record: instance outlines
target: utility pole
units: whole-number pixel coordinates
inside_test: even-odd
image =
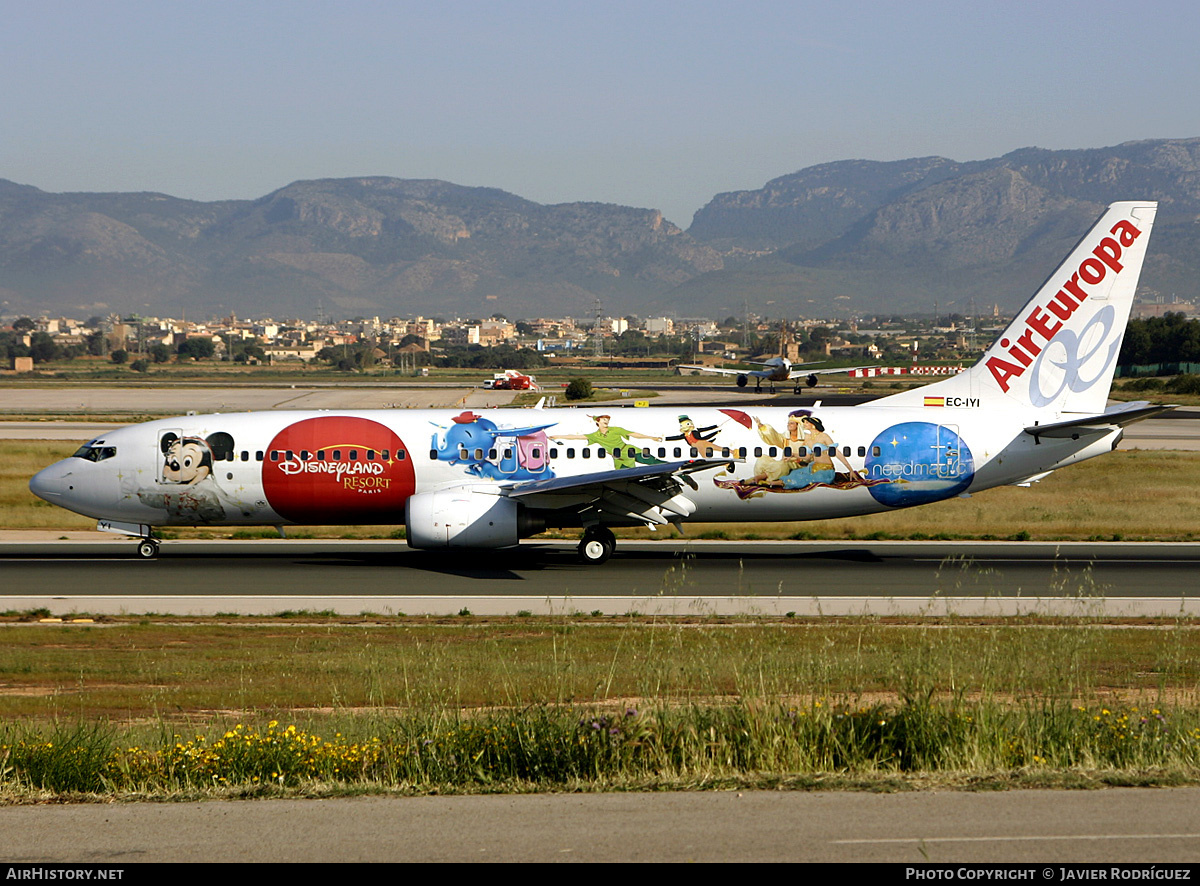
[[[598,295],[595,299],[595,317],[593,329],[593,356],[598,357],[604,357],[604,352],[603,335],[601,327],[602,315],[602,307],[600,299]]]

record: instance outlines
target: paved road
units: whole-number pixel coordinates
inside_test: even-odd
[[[791,862],[1021,863],[1033,882],[1059,882],[1060,872],[1045,864],[1139,862],[1156,864],[1160,876],[1173,865],[1195,863],[1200,856],[1200,788],[1086,791],[930,792],[883,794],[860,792],[734,792],[581,794],[95,805],[0,808],[0,858],[9,862],[91,862],[117,867],[133,862],[399,862],[406,861],[551,862],[655,861],[700,862]]]
[[[136,560],[129,539],[97,542],[0,543],[1,608],[22,609],[45,605],[58,612],[272,613],[290,609],[448,614],[465,607],[477,614],[512,614],[518,611],[691,614],[715,613],[879,614],[1056,612],[1117,615],[1200,613],[1200,544],[943,542],[622,542],[613,558],[600,568],[581,565],[569,543],[525,543],[515,552],[415,552],[398,541],[167,541],[157,561]]]
[[[218,412],[283,409],[450,408],[464,405],[476,408],[507,405],[516,394],[512,392],[485,390],[463,386],[422,385],[418,387],[380,386],[320,386],[302,384],[271,387],[183,387],[168,385],[140,388],[75,387],[69,388],[3,387],[3,411],[10,414],[72,413],[87,414]]]

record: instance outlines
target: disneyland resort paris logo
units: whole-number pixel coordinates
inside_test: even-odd
[[[322,521],[365,521],[392,517],[403,510],[404,502],[415,489],[415,473],[404,443],[389,427],[375,421],[358,417],[329,415],[300,420],[283,428],[270,443],[269,450],[287,455],[278,461],[266,461],[263,466],[262,478],[265,495],[272,508],[283,517],[299,523]]]
[[[389,478],[382,476],[385,472],[385,464],[381,461],[318,460],[302,461],[293,457],[278,464],[279,470],[286,475],[309,474],[332,475],[343,488],[363,492],[387,489],[391,482]],[[345,449],[349,452],[367,452],[370,447],[345,445],[336,447],[328,446],[316,451],[316,455],[326,454],[326,458],[337,458]]]

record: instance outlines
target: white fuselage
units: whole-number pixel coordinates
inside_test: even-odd
[[[35,493],[48,501],[99,520],[151,526],[179,525],[390,524],[403,522],[409,497],[452,488],[493,495],[537,481],[620,471],[645,465],[713,460],[715,464],[690,474],[697,488],[682,490],[692,506],[687,522],[796,521],[857,515],[917,505],[1020,481],[1111,449],[1119,430],[1098,439],[1035,439],[1022,430],[1040,418],[1036,411],[897,407],[868,404],[854,407],[719,409],[616,409],[595,418],[583,409],[509,410],[399,410],[191,415],[122,428],[96,438],[76,455],[42,470],[30,484]],[[603,521],[617,526],[648,522],[632,516],[624,520],[610,516]],[[525,499],[524,507],[557,507],[536,497]]]

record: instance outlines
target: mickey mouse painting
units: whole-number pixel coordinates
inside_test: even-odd
[[[195,523],[215,523],[224,521],[226,516],[224,501],[228,498],[218,486],[213,473],[215,461],[232,460],[235,446],[232,435],[224,432],[217,432],[205,438],[194,436],[180,436],[173,432],[165,432],[158,443],[163,457],[158,487],[143,487],[137,491],[137,498],[145,505],[166,510],[172,522]]]
[[[162,482],[197,485],[212,475],[213,461],[231,459],[234,449],[234,440],[230,434],[223,432],[214,433],[207,438],[191,437],[180,437],[171,431],[161,437],[160,447],[165,459],[162,469]]]

